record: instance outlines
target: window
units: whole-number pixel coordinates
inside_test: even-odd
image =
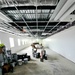
[[[10,44],[10,47],[14,47],[14,38],[11,38],[10,36],[9,40]]]
[[[24,39],[24,44],[26,44],[26,41]]]
[[[0,43],[1,45],[1,41],[0,39]]]
[[[21,42],[19,38],[18,40],[18,46],[22,45],[21,44]]]
[[[22,40],[22,45],[24,45],[24,40]]]
[[[29,43],[28,42],[27,38],[26,40],[25,38],[25,44]]]

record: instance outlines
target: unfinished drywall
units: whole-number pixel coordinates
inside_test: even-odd
[[[54,35],[53,35],[50,37],[44,40],[43,41],[44,46],[46,46],[50,48],[52,50],[58,53],[72,61],[75,62],[75,26],[73,26],[69,28],[64,30],[65,31],[62,31]]]

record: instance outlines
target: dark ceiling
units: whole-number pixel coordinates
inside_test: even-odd
[[[23,32],[24,29],[26,31],[23,33],[28,33],[28,30],[30,34],[31,33],[35,38],[35,36],[42,37],[47,37],[51,35],[52,33],[56,31],[60,28],[64,27],[68,22],[62,22],[56,21],[58,22],[50,21],[51,16],[52,16],[57,5],[46,5],[48,4],[44,5],[37,5],[39,6],[35,5],[37,6],[33,5],[27,5],[23,6],[25,5],[20,6],[16,6],[14,2],[14,6],[2,7],[1,10],[3,14],[4,14],[12,20],[14,22],[8,22],[13,26],[14,26],[18,29]],[[39,0],[38,2],[41,1],[43,0]],[[21,0],[16,0],[19,1]],[[59,3],[59,0],[58,1]]]

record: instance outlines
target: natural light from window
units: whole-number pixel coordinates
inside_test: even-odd
[[[0,43],[1,45],[1,41],[0,39]]]
[[[24,45],[24,40],[22,40],[22,45]]]
[[[19,38],[18,40],[18,46],[22,45],[21,44],[21,40]]]
[[[14,47],[14,38],[11,38],[10,36],[9,40],[10,44],[10,47]]]

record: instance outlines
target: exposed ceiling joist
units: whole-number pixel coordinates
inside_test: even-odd
[[[8,6],[7,7],[4,7],[4,6],[1,7],[1,11],[3,11],[5,13],[6,16],[10,17],[12,19],[12,22],[9,22],[12,25],[12,27],[16,27],[17,29],[19,29],[19,26],[22,30],[19,31],[22,31],[24,29],[26,30],[26,33],[31,34],[35,37],[47,37],[49,36],[58,30],[59,28],[63,28],[68,22],[64,22],[64,21],[61,22],[61,21],[58,21],[56,20],[56,21],[53,21],[51,20],[51,16],[53,16],[53,14],[56,12],[55,16],[53,18],[55,18],[55,16],[57,15],[58,12],[57,11],[55,11],[58,6],[58,5],[61,5],[60,7],[64,8],[62,7],[64,3],[61,5],[61,3],[59,2],[60,4],[58,4],[58,2],[59,0],[36,0],[36,1],[34,0],[35,1],[35,4],[34,5],[28,5],[28,4],[26,4],[24,5],[24,4],[22,4],[23,1],[21,0],[19,1],[19,0],[15,0],[15,1],[14,0],[12,1],[12,0],[9,1],[9,0],[5,0],[9,2],[7,4]],[[52,5],[48,5],[46,4],[49,1],[50,2],[50,1],[54,3],[55,2],[57,3],[55,6],[53,3]],[[45,2],[46,5],[40,4],[42,3]],[[42,35],[43,33],[49,33],[45,35]],[[31,3],[33,2],[33,0],[28,1]],[[10,5],[11,4],[10,1],[12,2],[13,6]],[[19,6],[19,4],[18,3],[21,3],[22,4],[22,6],[21,5]],[[62,1],[66,3],[66,0]],[[58,9],[59,12],[59,9],[62,9],[60,8]],[[39,1],[41,2],[39,3]],[[28,33],[28,31],[30,32]],[[61,1],[61,0],[60,0]],[[39,4],[38,4],[39,3]],[[58,5],[57,5],[58,4]],[[57,7],[56,7],[57,6]]]

